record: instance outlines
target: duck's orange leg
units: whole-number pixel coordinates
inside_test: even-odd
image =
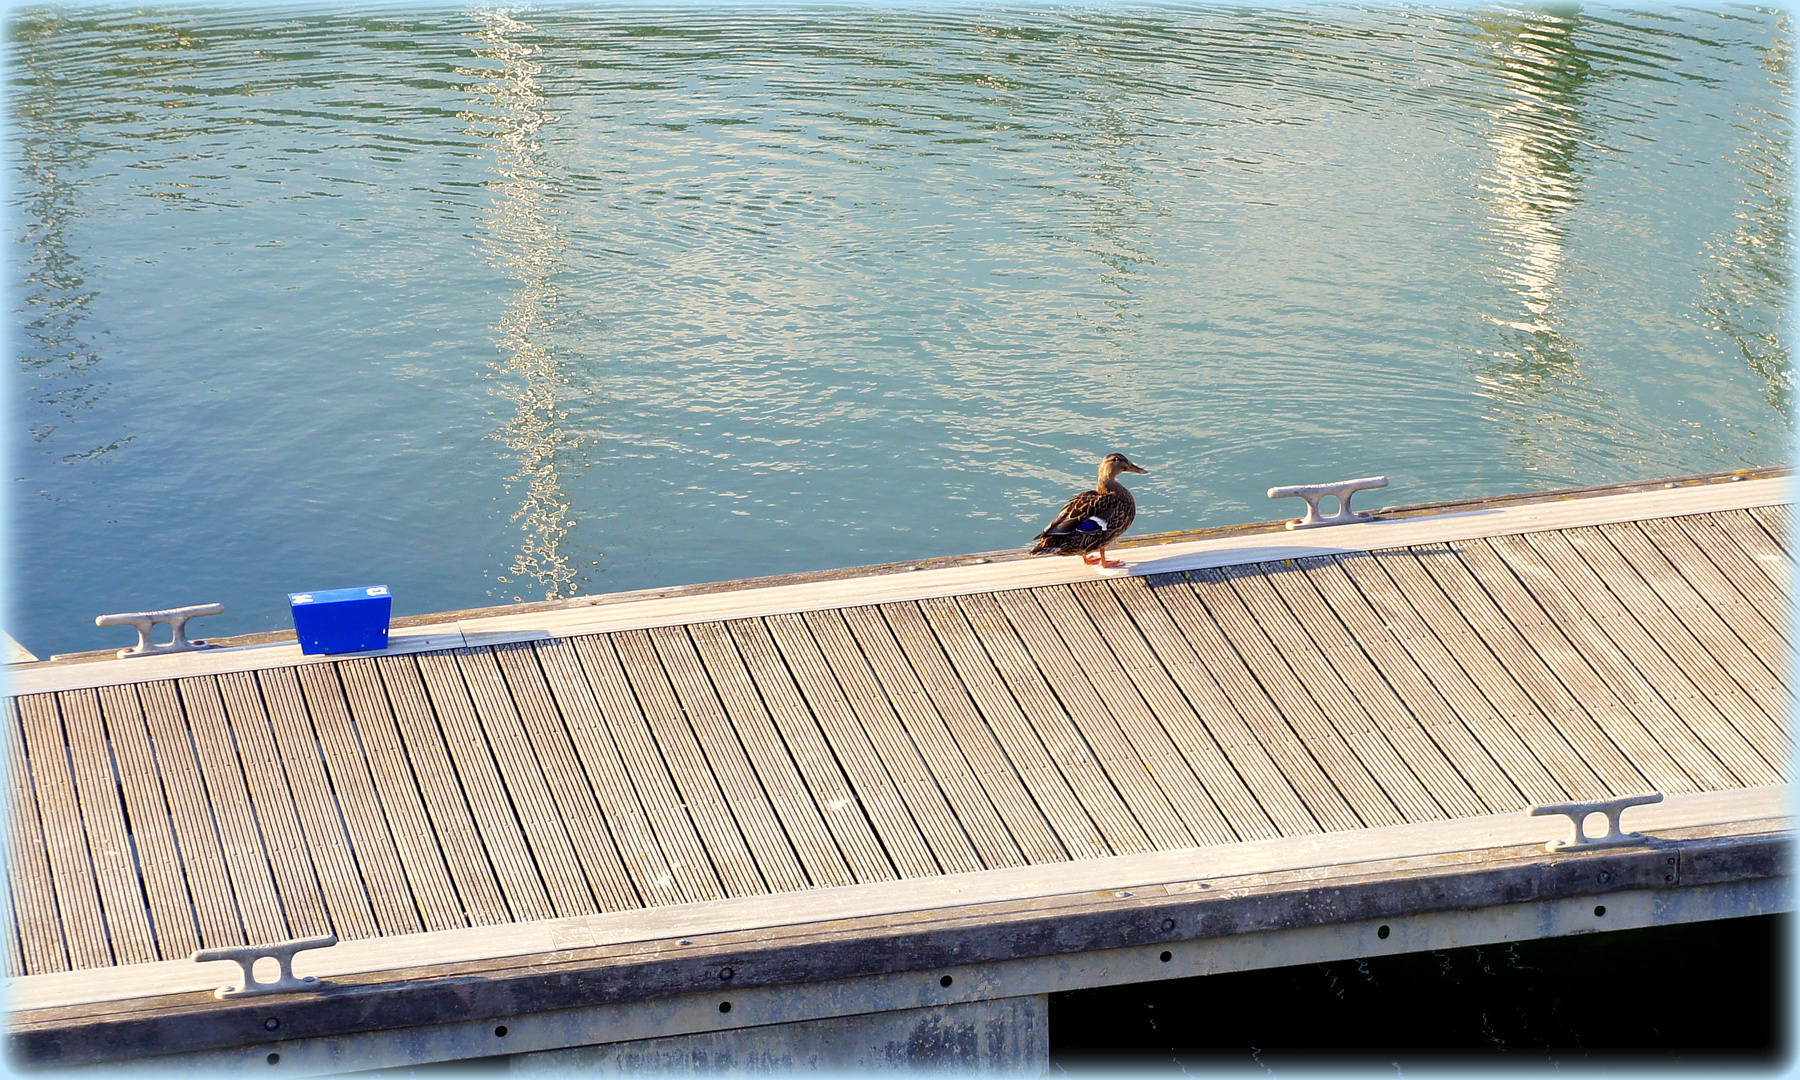
[[[1098,557],[1091,557],[1086,552],[1082,556],[1084,563],[1101,568],[1118,568],[1125,565],[1120,560],[1107,560],[1104,547],[1100,549],[1094,554]]]

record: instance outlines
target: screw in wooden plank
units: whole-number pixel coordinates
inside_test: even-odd
[[[1287,522],[1287,529],[1311,528],[1374,520],[1371,514],[1353,512],[1350,500],[1356,491],[1381,488],[1388,486],[1388,477],[1379,476],[1329,483],[1275,487],[1268,489],[1267,496],[1272,499],[1298,497],[1306,501],[1308,508],[1306,517]],[[1339,504],[1336,512],[1328,516],[1319,514],[1319,502],[1326,497],[1335,497]]]
[[[104,614],[96,617],[95,624],[102,627],[125,625],[133,626],[138,630],[139,640],[136,646],[118,651],[119,658],[191,651],[216,647],[203,640],[189,640],[186,636],[186,623],[192,618],[223,613],[223,604],[213,603],[151,612]],[[159,623],[166,623],[171,627],[172,641],[165,643],[153,643],[151,639],[152,628]]]
[[[338,936],[333,934],[320,937],[290,940],[267,944],[199,950],[192,955],[193,961],[202,962],[228,960],[238,963],[243,971],[241,984],[223,986],[213,992],[217,999],[226,999],[315,989],[322,985],[321,980],[311,976],[296,978],[293,972],[293,957],[300,951],[329,947],[338,943]],[[254,965],[263,958],[275,959],[279,967],[278,977],[274,981],[264,982],[256,979]]]
[[[1660,803],[1664,797],[1660,791],[1605,800],[1534,805],[1527,812],[1532,816],[1561,815],[1568,817],[1572,824],[1571,835],[1566,839],[1549,841],[1544,848],[1550,852],[1591,849],[1626,845],[1643,841],[1645,837],[1640,833],[1621,831],[1620,818],[1623,811],[1634,806]],[[1598,837],[1586,836],[1585,820],[1594,813],[1606,814],[1609,829],[1606,834]]]

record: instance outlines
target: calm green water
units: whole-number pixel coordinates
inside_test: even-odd
[[[1781,463],[1790,445],[1791,16],[1768,8],[968,7],[382,9],[354,18],[306,8],[12,8],[8,24],[12,305],[11,632],[39,655],[129,643],[129,632],[94,628],[97,613],[223,601],[203,634],[287,626],[285,592],[386,582],[404,613],[1021,546],[1111,449],[1141,462],[1139,533],[1280,516],[1267,486],[1387,473],[1393,503]]]

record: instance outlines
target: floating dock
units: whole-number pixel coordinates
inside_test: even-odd
[[[900,1062],[1043,1071],[1049,992],[1233,970],[1789,910],[1792,478],[1767,470],[1383,511],[1371,522],[1289,532],[1280,522],[1142,541],[1112,550],[1128,568],[1105,575],[1072,559],[987,557],[398,621],[385,652],[322,658],[277,640],[175,655],[18,664],[9,668],[9,1041],[16,1064],[107,1073],[119,1066],[225,1067],[300,1075],[513,1054],[514,1067],[870,1068]],[[1548,850],[1607,808],[1625,835]],[[249,946],[250,994],[217,996],[246,972],[195,952]]]

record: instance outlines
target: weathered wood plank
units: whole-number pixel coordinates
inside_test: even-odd
[[[288,925],[232,734],[216,677],[201,677],[178,680],[176,686],[219,835],[221,851],[247,942],[276,942],[297,936]],[[145,868],[146,888],[152,877],[144,843],[139,839],[139,861]],[[118,744],[114,705],[106,703],[103,690],[103,707]]]
[[[1774,539],[1791,557],[1793,552],[1793,507],[1790,503],[1782,505],[1758,506],[1749,508],[1748,512]]]
[[[206,794],[184,712],[175,685],[167,680],[140,684],[137,690],[151,734],[157,767],[171,815],[182,871],[186,875],[203,947],[228,946],[245,942],[213,813]]]
[[[854,878],[772,720],[725,624],[712,622],[689,625],[688,635],[726,713],[727,723],[741,737],[746,755],[799,859],[809,884],[815,887],[853,884]]]
[[[93,690],[73,690],[57,694],[68,745],[69,759],[91,862],[115,963],[142,963],[158,959],[126,827],[98,700]]]
[[[418,933],[424,928],[416,898],[411,893],[397,847],[372,780],[367,752],[350,717],[336,664],[306,665],[295,669],[305,703],[351,844],[381,934]]]
[[[71,969],[103,967],[114,963],[108,943],[100,900],[81,819],[75,784],[71,771],[56,695],[32,695],[19,700],[28,764],[35,784],[51,875]]]
[[[647,633],[707,764],[770,892],[787,892],[807,887],[807,878],[792,844],[716,694],[699,656],[684,627],[661,627]]]
[[[1779,726],[1792,713],[1785,696],[1790,687],[1788,667],[1776,659],[1789,656],[1787,644],[1749,604],[1717,574],[1717,569],[1682,536],[1686,548],[1683,552],[1671,551],[1651,542],[1635,524],[1627,523],[1597,530],[1615,552],[1634,569],[1701,644],[1709,656],[1726,669],[1752,699],[1758,702]]]
[[[1340,728],[1371,723],[1444,816],[1475,816],[1489,809],[1469,781],[1487,781],[1491,791],[1507,787],[1490,758],[1470,741],[1460,744],[1470,774],[1466,777],[1419,718],[1410,713],[1378,671],[1369,662],[1360,645],[1304,575],[1303,563],[1259,565],[1256,572],[1230,576],[1241,593],[1259,594],[1284,644],[1295,655],[1289,662]],[[1454,735],[1455,725],[1439,727],[1438,735]],[[1389,778],[1385,771],[1377,775],[1387,786]]]
[[[1645,669],[1663,673],[1671,667],[1661,653],[1598,580],[1588,573],[1583,588],[1562,579],[1528,537],[1498,537],[1466,545],[1462,557],[1488,567],[1483,578],[1499,572],[1499,563],[1510,568],[1565,639],[1573,642],[1587,664],[1636,720],[1694,781],[1707,790],[1744,785],[1743,774],[1753,770],[1766,781],[1774,777],[1751,747],[1713,711],[1713,722],[1702,731],[1675,711],[1646,676]],[[1564,569],[1575,575],[1586,568],[1572,555]],[[1687,681],[1677,672],[1670,672],[1671,680]],[[1597,622],[1603,616],[1609,624],[1604,630]],[[1691,685],[1682,700],[1692,700]]]
[[[1546,712],[1567,713],[1577,710],[1591,717],[1604,737],[1624,755],[1654,790],[1665,792],[1697,790],[1697,786],[1614,694],[1538,604],[1530,592],[1490,549],[1449,546],[1413,549],[1424,567],[1459,607],[1473,607],[1487,617],[1480,625],[1484,636],[1497,645],[1509,669],[1532,673],[1532,693],[1541,694]],[[1597,742],[1581,747],[1590,755],[1599,749]]]
[[[844,691],[863,729],[945,873],[955,873],[984,868],[968,833],[899,720],[846,626],[841,611],[809,612],[802,616],[840,688]]]
[[[6,962],[5,975],[8,979],[21,977],[27,973],[19,927],[19,920],[13,894],[9,889],[4,915],[5,957]]]
[[[794,614],[767,617],[762,623],[833,750],[899,877],[931,876],[941,871],[920,822],[915,821],[905,797],[888,772],[801,616]]]
[[[531,643],[516,643],[494,646],[493,656],[503,677],[554,806],[588,887],[602,911],[628,910],[643,906],[616,847],[618,842],[598,806],[576,757]]]
[[[8,855],[7,873],[14,915],[21,942],[24,970],[32,974],[70,970],[40,810],[22,735],[19,698],[6,698],[6,734],[5,751],[10,790],[8,826],[5,830]]]
[[[724,623],[757,693],[766,704],[773,724],[840,852],[857,882],[896,880],[898,875],[848,777],[838,761],[818,721],[781,656],[769,628],[758,618]],[[916,841],[922,851],[922,837]]]
[[[1004,685],[1000,673],[983,650],[977,636],[953,600],[939,599],[893,605],[886,613],[918,670],[927,673],[927,684],[946,716],[958,716],[965,746],[980,740],[983,729],[992,738],[1019,779],[1021,789],[1038,807],[1052,827],[1058,842],[1073,858],[1093,858],[1113,853],[1086,807],[1068,769],[1061,767]],[[1120,802],[1118,812],[1128,819]]]
[[[479,647],[454,650],[454,655],[514,810],[556,914],[564,917],[595,912],[601,908],[586,879],[540,763],[536,756],[492,649]]]
[[[333,927],[342,939],[351,940],[378,936],[378,926],[340,809],[335,800],[316,736],[306,713],[296,672],[291,668],[273,668],[255,673],[279,754],[278,759],[287,772],[287,788],[293,795],[301,829]]]
[[[1707,516],[1711,523],[1733,541],[1755,564],[1788,602],[1792,602],[1792,560],[1787,554],[1746,510],[1716,512]]]
[[[1684,525],[1680,519],[1653,519],[1634,523],[1651,545],[1674,565],[1683,578],[1687,578],[1728,625],[1749,628],[1743,639],[1767,665],[1785,667],[1793,641],[1786,617],[1789,606],[1763,575],[1756,571],[1745,555],[1709,522]],[[1771,640],[1780,646],[1775,649],[1758,648]]]
[[[426,931],[468,925],[415,778],[375,662],[370,657],[340,661],[332,665],[342,683],[342,692],[374,786],[374,795],[387,820],[407,886]]]
[[[689,899],[717,899],[726,894],[687,806],[678,792],[609,637],[603,634],[574,638],[571,642],[598,710],[621,755],[622,762],[665,853],[672,877]],[[594,732],[592,743],[597,744],[599,732]]]
[[[410,656],[373,657],[374,673],[386,693],[398,734],[414,773],[464,920],[471,926],[493,925],[512,921],[504,895],[484,847],[476,821],[458,779],[458,773],[430,703],[416,659]]]
[[[1150,653],[1180,697],[1163,705],[1173,715],[1185,704],[1196,728],[1187,734],[1193,745],[1183,742],[1184,751],[1204,762],[1212,757],[1206,746],[1215,745],[1226,761],[1205,766],[1203,777],[1211,785],[1212,770],[1230,770],[1244,782],[1262,818],[1239,806],[1233,796],[1224,799],[1233,824],[1246,839],[1260,831],[1265,820],[1277,835],[1299,835],[1321,831],[1302,797],[1246,721],[1143,578],[1128,578],[1108,583],[1107,590],[1148,643]],[[1304,751],[1277,717],[1274,722],[1293,750],[1304,756]],[[1152,688],[1159,699],[1167,694],[1166,688]],[[1142,677],[1158,687],[1152,675]],[[1149,660],[1139,660],[1147,668]]]
[[[1769,560],[1757,558],[1740,545],[1737,538],[1723,528],[1723,515],[1702,515],[1671,519],[1674,525],[1702,550],[1724,576],[1786,637],[1791,633],[1784,614],[1791,609],[1791,598],[1786,588],[1782,570],[1764,565]],[[1643,522],[1643,527],[1654,536],[1658,534],[1651,529],[1659,522]]]
[[[1356,743],[1350,742],[1319,707],[1292,669],[1278,644],[1269,637],[1258,617],[1224,578],[1203,571],[1184,574],[1190,588],[1217,627],[1321,767],[1335,789],[1346,799],[1365,828],[1405,821],[1407,811],[1395,805],[1386,787],[1372,774],[1392,752],[1390,747],[1372,762],[1364,760],[1358,751],[1373,752],[1369,731],[1350,731]]]
[[[120,791],[125,803],[159,957],[167,959],[188,955],[202,944],[181,856],[136,685],[101,687],[98,692],[117,767]]]
[[[682,848],[680,838],[664,841],[636,792],[619,751],[584,676],[574,647],[568,640],[555,639],[533,643],[546,685],[573,748],[573,757],[587,777],[588,786],[611,833],[619,856],[644,905],[681,903],[686,897],[663,847],[678,852],[685,851],[690,865],[705,861],[685,815],[675,814],[675,831],[682,834],[692,850]]]
[[[1077,691],[1091,687],[1090,704],[1111,718],[1169,803],[1189,836],[1204,844],[1228,843],[1240,839],[1211,793],[1195,771],[1114,651],[1126,643],[1106,641],[1095,623],[1091,608],[1111,604],[1110,596],[1103,592],[1079,595],[1067,587],[1046,587],[1030,591],[1086,680],[1072,683]],[[1120,619],[1123,637],[1136,637],[1127,620]]]
[[[1530,702],[1430,582],[1424,610],[1417,609],[1383,568],[1381,555],[1330,557],[1309,574],[1340,609],[1351,614],[1360,640],[1375,641],[1383,669],[1393,669],[1392,678],[1417,711],[1432,711],[1434,693],[1505,769],[1519,791],[1532,802],[1557,802],[1572,798],[1595,798],[1607,793],[1605,785],[1564,737]],[[1478,683],[1485,680],[1504,688],[1504,692],[1486,693]],[[1433,630],[1442,622],[1441,634],[1457,644],[1453,650]],[[1473,651],[1466,661],[1474,674],[1463,669],[1463,652]]]
[[[974,594],[950,600],[960,611],[961,618],[1035,734],[1078,796],[1113,853],[1124,854],[1152,850],[1156,845],[1115,786],[1105,768],[1041,674],[1036,662],[991,594]],[[966,673],[981,670],[978,662],[963,668],[962,657],[953,649],[952,658]],[[944,619],[933,626],[954,631],[956,624]]]
[[[1481,811],[1455,809],[1457,817],[1519,809],[1529,801],[1505,767],[1524,774],[1537,792],[1536,801],[1557,801],[1562,794],[1544,769],[1514,737],[1503,741],[1497,749],[1511,759],[1506,762],[1474,735],[1388,631],[1379,616],[1330,557],[1298,560],[1296,568],[1267,572],[1267,577],[1358,699],[1378,721],[1397,726],[1416,724],[1452,766],[1459,780],[1479,799]],[[1446,796],[1435,787],[1432,792],[1442,802]]]
[[[1595,529],[1529,538],[1533,546],[1565,581],[1589,599],[1609,594],[1601,603],[1588,602],[1587,610],[1627,652],[1633,662],[1667,702],[1741,778],[1767,776],[1746,781],[1757,785],[1784,779],[1787,758],[1777,721],[1746,693],[1706,647],[1689,632],[1682,616],[1668,608],[1660,597]],[[1750,758],[1741,766],[1733,751],[1739,739]]]
[[[1069,857],[1048,818],[954,673],[916,604],[902,603],[867,610],[882,619],[886,634],[899,651],[885,662],[913,677],[914,691],[923,695],[922,709],[929,708],[991,802],[1026,863],[1061,862]],[[1093,828],[1059,774],[1044,760],[1045,775],[1054,789],[1043,798],[1060,800],[1062,810],[1079,820],[1090,834]]]
[[[838,612],[879,682],[879,691],[930,771],[983,863],[987,867],[1021,865],[1027,861],[995,805],[911,666],[878,607],[854,607]]]
[[[627,678],[637,697],[652,732],[721,881],[729,896],[760,894],[769,891],[733,815],[708,766],[646,631],[625,631],[610,636]]]
[[[1186,770],[1172,750],[1163,761],[1147,760],[1125,734],[1107,704],[1103,703],[1031,590],[1011,590],[988,597],[1009,620],[1055,702],[1122,797],[1154,847],[1158,848],[1192,846],[1199,841],[1185,826],[1159,782],[1154,766],[1167,763]],[[1197,786],[1190,773],[1188,785]]]
[[[291,936],[318,937],[331,931],[333,927],[274,736],[273,728],[253,672],[233,672],[214,676],[242,767]]]

